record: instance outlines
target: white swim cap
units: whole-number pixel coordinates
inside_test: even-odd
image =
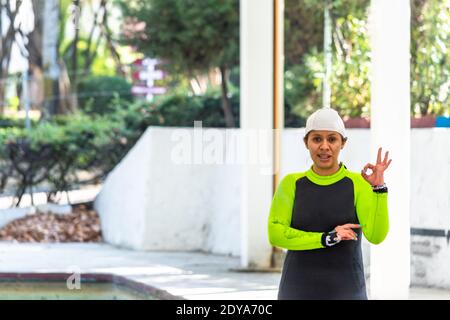
[[[329,108],[325,107],[316,111],[308,117],[304,134],[305,138],[310,131],[315,130],[322,130],[333,131],[337,132],[341,134],[343,138],[346,138],[345,126],[343,121],[339,115],[336,110]]]

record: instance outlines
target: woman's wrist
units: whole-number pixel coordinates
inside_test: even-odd
[[[372,190],[375,192],[380,193],[384,193],[388,191],[387,185],[383,182],[382,184],[376,185],[372,185]]]
[[[374,180],[373,183],[370,183],[372,187],[378,186],[380,185],[384,185],[385,183],[384,178],[382,177],[379,178]]]
[[[323,233],[321,238],[321,242],[324,247],[329,247],[333,246],[341,241],[341,238],[337,233],[335,229],[329,232],[325,232]]]
[[[387,185],[383,182],[375,184],[374,185],[373,183],[372,188],[380,188],[385,186]]]

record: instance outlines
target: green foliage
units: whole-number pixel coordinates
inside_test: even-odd
[[[92,76],[86,78],[79,83],[78,98],[80,108],[89,114],[105,114],[113,112],[113,104],[112,102],[115,97],[128,101],[132,101],[133,98],[131,92],[131,84],[121,77],[113,76]]]
[[[88,38],[82,33],[81,33],[77,42],[77,68],[75,71],[73,64],[73,39],[64,39],[63,43],[60,44],[60,51],[66,66],[69,70],[68,72],[71,79],[77,74],[77,78],[83,77],[87,74],[109,76],[114,76],[117,71],[117,66],[112,57],[107,45],[103,42],[98,43],[98,47],[91,44],[91,48],[88,48]],[[91,59],[89,67],[85,70],[87,59]]]
[[[321,48],[323,44],[323,9],[317,7],[317,3],[321,1],[317,1],[313,4],[305,4],[304,1],[285,0],[284,36],[285,66],[288,70],[293,66],[299,65],[302,61],[304,54],[311,50]]]
[[[322,71],[323,66],[318,59],[322,56],[314,50],[311,54],[304,57],[304,65],[293,65],[290,69],[286,70],[284,78],[286,107],[290,111],[285,113],[286,117],[290,112],[302,118],[307,118],[317,107],[321,105],[322,98],[321,93],[321,80],[323,69]]]
[[[117,134],[121,124],[106,118],[92,118],[81,114],[70,116],[59,116],[56,122],[42,122],[31,130],[20,128],[8,128],[0,129],[0,141],[2,148],[0,155],[0,185],[2,191],[9,179],[15,181],[17,202],[18,205],[23,195],[26,190],[44,182],[49,184],[53,187],[53,191],[66,190],[81,183],[76,173],[81,170],[87,170],[91,172],[98,172],[98,178],[104,177],[115,165],[123,155],[117,144]]]
[[[324,9],[327,1],[307,0],[285,0],[285,19],[284,21],[285,35],[284,43],[285,47],[285,63],[287,68],[301,63],[304,55],[312,50],[322,51],[323,47],[324,19]],[[370,0],[329,0],[330,11],[333,21],[341,17],[346,17],[351,14],[354,18],[365,19],[367,10]]]
[[[16,127],[21,128],[25,127],[25,119],[14,118],[6,116],[0,116],[0,128],[7,128]],[[31,124],[32,126],[35,125],[36,121],[32,119],[30,119]]]
[[[78,83],[78,79],[89,74],[94,75],[107,75],[111,76],[115,75],[120,67],[117,60],[114,59],[115,53],[111,52],[113,46],[122,64],[126,64],[127,57],[122,47],[115,45],[114,38],[111,45],[107,40],[105,34],[105,28],[111,27],[112,23],[110,17],[114,18],[113,10],[107,10],[104,17],[101,9],[98,9],[99,1],[78,1],[78,9],[74,9],[76,1],[70,0],[59,0],[60,12],[58,46],[59,55],[62,59],[67,70],[71,83],[73,89],[77,88]],[[74,22],[78,18],[77,40],[76,53],[76,67],[74,64],[74,47],[75,35]],[[98,15],[95,22],[94,19],[96,14]],[[67,35],[71,35],[70,39]]]
[[[450,112],[449,91],[450,93],[450,52],[449,48],[450,32],[450,0],[437,1],[412,0],[411,47],[411,110],[412,114],[420,115],[433,114],[440,115]]]
[[[223,110],[221,104],[221,94],[217,91],[213,91],[201,96],[190,95],[185,92],[176,91],[171,94],[162,97],[153,104],[152,107],[158,115],[160,120],[160,124],[164,126],[177,126],[192,127],[195,121],[202,121],[202,127],[224,127],[226,126],[223,114]],[[231,107],[234,114],[239,118],[239,94],[235,93],[230,98]]]
[[[190,75],[219,66],[231,67],[239,63],[239,4],[238,0],[205,0],[201,1],[179,0],[135,0],[133,1],[116,1],[121,6],[124,17],[136,19],[146,23],[142,31],[128,36],[125,43],[134,45],[147,55],[168,61],[167,68],[174,71]]]
[[[196,119],[196,115],[200,112],[202,106],[201,105],[199,100],[194,97],[190,97],[186,95],[180,94],[176,94],[174,95],[170,95],[161,100],[156,106],[156,108],[159,112],[163,114],[163,123],[170,124],[174,126],[186,126],[186,124],[193,125],[193,123],[188,123],[192,120]]]
[[[411,25],[411,115],[441,114],[450,113],[449,93],[450,53],[448,46],[450,34],[450,1],[414,0],[412,4]],[[345,1],[331,1],[331,14],[333,21],[333,64],[330,82],[332,94],[331,103],[341,114],[354,117],[370,115],[370,84],[369,80],[370,52],[367,21],[367,9],[368,1]],[[324,68],[322,43],[323,39],[316,37],[319,33],[322,38],[323,26],[323,6],[325,2],[309,0],[301,1],[286,1],[286,7],[294,11],[286,14],[286,50],[291,52],[286,52],[285,89],[287,114],[294,114],[304,118],[322,105],[322,92]]]
[[[226,127],[226,125],[221,104],[221,100],[222,98],[220,92],[214,91],[207,94],[196,98],[200,100],[202,107],[196,118],[202,121],[202,127]],[[240,97],[239,92],[236,92],[230,96],[230,103],[233,114],[236,118],[236,126],[239,127],[239,116],[240,112],[239,108],[240,104]]]
[[[126,0],[115,0],[120,6],[126,22],[123,34],[123,43],[132,45],[147,56],[157,58],[165,64],[161,67],[169,72],[182,74],[190,79],[218,67],[223,75],[239,63],[239,0],[204,0],[200,1],[186,0]],[[228,127],[235,127],[235,122],[228,98],[228,89],[227,85],[221,86],[223,98],[222,103],[225,111],[224,115]],[[127,31],[127,26],[132,26],[131,31]],[[186,112],[193,112],[191,109]]]
[[[350,15],[343,18],[336,19],[336,34],[340,36],[339,41],[335,42],[335,47],[333,69],[332,75],[330,80],[332,91],[331,104],[340,111],[341,115],[347,115],[352,117],[369,116],[370,96],[370,84],[369,79],[370,57],[370,49],[367,35],[368,31],[366,21]]]
[[[296,13],[287,14],[285,24],[287,28],[286,32],[288,44],[286,50],[293,50],[286,54],[287,58],[285,73],[285,84],[286,110],[285,115],[292,119],[285,118],[286,125],[303,123],[305,118],[322,106],[322,96],[324,71],[323,40],[323,32],[324,2],[306,0],[302,1],[287,1],[286,5]],[[367,7],[370,1],[362,0],[352,1],[330,1],[331,6],[333,47],[332,48],[332,71],[330,79],[332,106],[339,111],[341,115],[356,116],[365,116],[369,114],[370,96],[369,69],[370,63],[370,51],[367,33]],[[299,117],[298,121],[294,120],[295,115]]]

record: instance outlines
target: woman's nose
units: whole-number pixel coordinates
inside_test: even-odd
[[[329,147],[328,143],[324,141],[319,147],[321,149],[329,149]]]

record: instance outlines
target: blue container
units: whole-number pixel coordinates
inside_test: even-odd
[[[436,127],[450,127],[450,117],[440,116],[436,118]]]

